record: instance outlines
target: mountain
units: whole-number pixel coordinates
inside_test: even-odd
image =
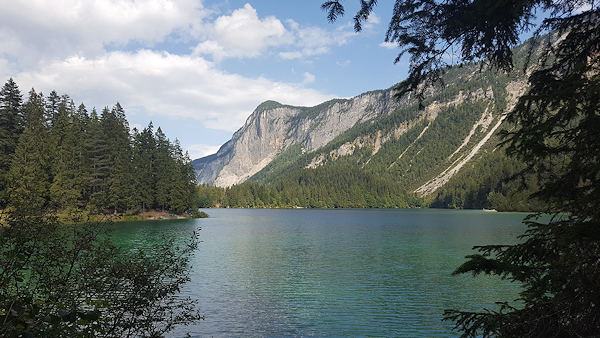
[[[357,175],[355,171],[388,182],[445,207],[458,207],[487,205],[487,201],[494,198],[497,203],[508,203],[510,190],[515,191],[514,186],[507,185],[503,179],[517,172],[520,165],[505,156],[502,150],[497,151],[498,131],[504,127],[504,114],[513,107],[517,99],[527,89],[523,74],[507,75],[487,68],[478,62],[447,68],[444,78],[445,84],[430,90],[422,110],[410,95],[398,101],[394,97],[394,88],[368,92],[352,98],[331,100],[314,107],[293,107],[269,100],[258,106],[245,123],[217,153],[194,161],[198,183],[227,187],[245,182],[254,182],[272,185],[307,170],[333,170],[344,175]],[[523,53],[522,49],[515,52],[517,56]],[[339,171],[343,167],[352,171]],[[510,209],[521,209],[513,205]]]
[[[284,105],[274,101],[267,101],[258,106],[248,118],[244,126],[234,133],[231,140],[224,144],[217,153],[194,161],[193,164],[196,169],[198,183],[213,184],[219,186],[229,186],[242,183],[262,169],[289,147],[296,144],[301,144],[304,151],[313,151],[327,144],[339,135],[358,123],[368,121],[382,115],[386,115],[404,103],[391,99],[391,90],[366,93],[350,99],[338,99],[329,101],[314,107],[297,107]]]

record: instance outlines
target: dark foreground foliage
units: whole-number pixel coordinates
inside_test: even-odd
[[[474,312],[451,310],[445,311],[446,320],[456,321],[456,327],[463,331],[463,337],[548,337],[597,337],[600,333],[600,317],[598,307],[600,303],[600,223],[591,220],[585,221],[572,217],[564,216],[555,218],[549,223],[542,223],[531,220],[526,221],[529,227],[523,244],[507,246],[483,246],[474,248],[480,253],[466,257],[470,259],[457,269],[453,274],[471,273],[475,276],[482,274],[494,274],[524,285],[518,302],[498,302],[499,309]]]
[[[123,250],[112,243],[106,227],[109,222],[91,223],[79,220],[75,216],[72,224],[60,224],[54,215],[22,205],[3,217],[0,235],[0,337],[161,337],[178,325],[188,325],[203,319],[197,308],[196,301],[179,296],[180,287],[189,280],[190,259],[199,242],[196,232],[187,243],[175,243],[173,239],[164,239],[152,247]],[[31,205],[40,205],[33,199]]]

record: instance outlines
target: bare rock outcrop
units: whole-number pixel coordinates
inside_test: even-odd
[[[308,152],[325,145],[339,135],[358,123],[368,121],[385,114],[389,114],[400,105],[406,104],[406,100],[398,102],[392,98],[392,90],[385,90],[366,93],[350,99],[340,99],[329,101],[314,107],[296,107],[283,105],[272,101],[268,101],[260,105],[248,118],[242,128],[235,132],[231,140],[222,146],[216,154],[193,161],[199,184],[205,183],[225,187],[242,183],[262,169],[290,146],[298,143]]]

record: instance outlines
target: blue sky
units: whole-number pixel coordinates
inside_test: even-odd
[[[356,96],[366,91],[388,88],[406,77],[408,60],[393,65],[398,49],[383,43],[393,1],[381,1],[361,33],[355,34],[351,20],[358,7],[358,0],[345,1],[347,15],[331,25],[320,8],[322,0],[244,0],[30,0],[26,1],[0,0],[0,79],[4,82],[10,77],[14,78],[24,95],[33,87],[47,95],[51,90],[69,94],[76,104],[84,103],[88,109],[114,105],[118,101],[124,108],[131,126],[144,127],[151,121],[155,127],[160,126],[170,139],[178,139],[193,159],[213,153],[241,127],[257,105],[266,100],[272,100],[291,105],[312,106],[333,98]]]

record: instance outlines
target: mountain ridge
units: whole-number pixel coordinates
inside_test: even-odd
[[[499,140],[497,133],[504,125],[504,117],[527,87],[522,74],[504,74],[475,63],[446,68],[445,85],[431,88],[423,104],[424,109],[419,109],[418,103],[408,95],[400,100],[393,98],[394,87],[368,92],[349,99],[334,99],[313,107],[295,107],[268,100],[259,105],[228,143],[224,144],[217,154],[194,161],[199,183],[227,187],[247,182],[273,184],[301,170],[314,170],[321,168],[345,167],[359,170],[416,194],[434,203],[451,205],[464,205],[464,194],[476,194],[479,205],[484,203],[488,195],[500,201],[498,191],[508,200],[508,189],[501,181],[518,165],[494,154]],[[485,167],[486,161],[491,161],[504,168],[501,175],[472,172],[473,168]],[[485,181],[485,186],[478,187],[471,184],[469,193],[463,187],[470,185],[463,182],[469,175]],[[449,184],[463,191],[457,195],[445,189],[438,194],[440,188]]]
[[[300,143],[305,151],[312,151],[326,144],[357,123],[370,120],[402,104],[392,99],[392,89],[381,91],[375,91],[359,95],[350,99],[334,99],[312,107],[298,107],[281,104],[275,101],[266,101],[257,107],[239,130],[234,133],[231,140],[224,144],[216,154],[192,161],[200,184],[212,184],[225,187],[241,183],[262,169],[278,155],[294,144]]]

